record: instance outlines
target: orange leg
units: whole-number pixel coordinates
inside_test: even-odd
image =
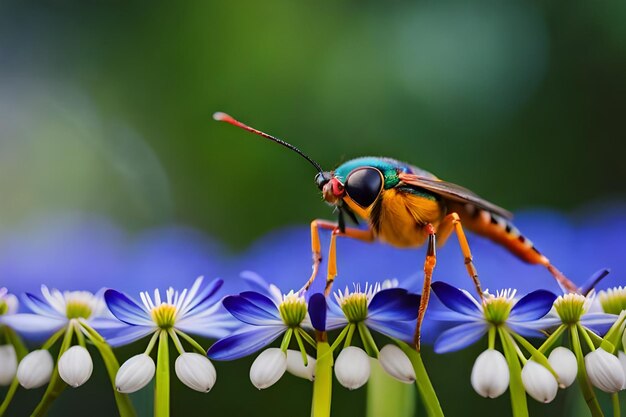
[[[453,212],[447,215],[442,221],[439,227],[438,236],[441,242],[445,242],[445,241],[453,231],[456,233],[464,258],[466,269],[475,286],[477,292],[481,299],[483,298],[483,292],[480,283],[477,271],[473,263],[473,258],[464,232],[458,214]]]
[[[418,311],[417,322],[414,337],[414,345],[417,351],[420,352],[420,344],[421,328],[429,301],[431,289],[432,276],[436,263],[436,239],[435,230],[432,224],[427,224],[425,229],[428,234],[428,242],[427,253],[424,265],[424,277],[423,288]]]
[[[313,263],[312,268],[312,274],[301,290],[307,291],[314,281],[319,271],[319,266],[322,260],[321,251],[321,246],[319,234],[319,229],[332,230],[333,232],[331,239],[329,250],[329,256],[328,275],[326,288],[329,292],[336,275],[336,236],[346,236],[367,242],[374,242],[374,236],[371,230],[364,230],[353,228],[346,228],[344,233],[341,233],[337,223],[317,219],[311,222],[311,239]],[[331,279],[329,275],[334,274]]]

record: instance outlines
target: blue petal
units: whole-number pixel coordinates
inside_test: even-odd
[[[260,275],[255,272],[251,271],[244,271],[240,273],[241,278],[254,290],[264,294],[269,295],[269,285]]]
[[[272,342],[286,330],[286,326],[277,326],[250,327],[245,330],[219,340],[211,346],[207,353],[211,359],[220,360],[234,360],[248,355],[258,350]]]
[[[580,293],[586,296],[589,292],[595,288],[597,284],[601,281],[610,273],[610,269],[605,268],[600,270],[595,273],[588,279],[585,282],[580,288]]]
[[[416,325],[416,321],[384,321],[368,318],[365,322],[368,327],[382,334],[408,342],[412,341],[414,334]]]
[[[382,320],[399,320],[404,321],[416,319],[418,312],[420,300],[420,296],[416,294],[409,294],[406,290],[398,288],[392,288],[380,291],[374,295],[368,307],[369,316]]]
[[[148,317],[148,313],[135,302],[124,294],[114,290],[110,289],[105,291],[104,296],[107,305],[109,309],[117,319],[131,325],[148,326],[153,325],[153,323]]]
[[[130,325],[113,332],[103,331],[102,334],[110,346],[115,347],[129,344],[146,336],[156,330],[154,327],[144,326],[138,326]]]
[[[194,299],[185,309],[182,315],[187,315],[194,314],[202,309],[207,308],[216,303],[217,299],[215,296],[217,292],[223,285],[224,281],[220,279],[215,279],[202,289],[199,293],[195,295]]]
[[[509,318],[518,321],[532,321],[537,320],[545,316],[550,311],[557,296],[551,292],[546,290],[538,290],[530,293],[523,297],[515,304],[510,313]]]
[[[467,294],[456,288],[442,281],[439,281],[432,284],[431,287],[441,302],[448,308],[459,313],[476,317],[481,317],[482,314],[478,306],[476,305],[474,300],[470,298]]]
[[[319,331],[326,331],[327,307],[326,299],[323,294],[319,293],[314,293],[310,298],[308,304],[308,310],[311,321],[313,328]]]
[[[35,314],[53,317],[63,317],[53,308],[47,303],[36,296],[30,293],[25,293],[22,299],[23,303]]]
[[[441,321],[457,322],[461,323],[466,322],[472,322],[476,321],[476,317],[469,316],[450,310],[445,310],[440,307],[438,308],[431,308],[430,305],[426,312],[426,318],[430,320]]]
[[[240,296],[228,296],[223,301],[224,306],[234,317],[243,322],[253,325],[271,325],[282,324],[282,320],[277,309],[273,314],[256,305],[250,301]]]
[[[478,341],[487,331],[487,324],[484,322],[474,322],[459,325],[445,331],[439,336],[435,342],[434,349],[435,353],[444,353],[456,351],[466,347]]]
[[[53,333],[59,330],[67,324],[68,320],[64,318],[56,318],[27,313],[23,314],[18,314],[6,315],[2,317],[2,322],[19,333],[29,337],[39,338],[39,336],[48,335]]]
[[[618,316],[610,314],[602,313],[587,313],[582,316],[580,322],[583,326],[588,328],[593,331],[600,336],[604,335],[615,322]]]
[[[246,291],[239,294],[239,296],[244,298],[273,315],[275,315],[278,310],[276,305],[273,300],[269,298],[265,295],[254,291]]]
[[[545,331],[549,329],[553,329],[557,327],[562,323],[560,319],[555,317],[548,317],[539,320],[531,321],[519,322],[512,320],[507,321],[507,326],[514,332],[524,337],[545,338],[546,336]]]

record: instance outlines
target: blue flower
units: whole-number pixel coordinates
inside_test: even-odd
[[[434,350],[438,353],[452,352],[470,345],[479,340],[492,327],[504,326],[510,331],[525,337],[539,337],[543,334],[538,330],[548,328],[552,323],[547,320],[541,320],[551,309],[557,295],[545,290],[534,291],[517,300],[515,298],[515,290],[507,290],[499,292],[495,295],[485,293],[482,304],[466,292],[458,289],[444,282],[434,282],[432,286],[433,291],[441,302],[447,309],[430,309],[428,313],[431,319],[448,322],[454,326],[441,333],[435,342]]]
[[[305,295],[299,292],[291,291],[284,295],[275,285],[269,285],[257,275],[248,272],[243,278],[259,291],[246,291],[234,296],[228,296],[223,301],[224,307],[238,320],[242,323],[239,330],[213,344],[207,353],[210,358],[220,360],[233,360],[250,354],[264,347],[285,333],[284,348],[286,349],[292,334],[298,339],[303,338],[314,346],[314,342],[302,327],[311,328],[309,319],[307,315],[307,304]]]
[[[214,280],[202,288],[203,278],[199,277],[189,290],[176,291],[171,287],[166,291],[164,300],[157,288],[154,292],[154,299],[148,291],[140,292],[141,304],[122,293],[112,289],[107,290],[104,294],[106,304],[115,317],[124,324],[121,328],[114,329],[110,332],[102,332],[112,346],[118,346],[130,343],[150,334],[156,333],[160,330],[172,330],[183,337],[188,333],[215,338],[224,336],[232,326],[232,320],[228,314],[222,310],[217,292],[222,285],[223,280]]]

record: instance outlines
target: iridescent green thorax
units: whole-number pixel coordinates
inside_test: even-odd
[[[486,321],[496,326],[504,324],[508,318],[511,310],[514,304],[513,299],[516,291],[510,291],[508,290],[500,292],[495,296],[487,295],[483,301],[483,311]]]
[[[554,308],[564,324],[575,324],[579,322],[583,314],[587,311],[589,301],[584,295],[572,293],[557,297],[559,298],[554,302]]]
[[[410,172],[410,165],[389,158],[373,157],[362,157],[348,161],[337,168],[334,171],[335,176],[343,183],[344,183],[349,173],[356,168],[367,166],[377,168],[383,173],[384,179],[384,188],[387,189],[395,187],[400,182],[398,175],[399,172]]]
[[[604,312],[606,313],[619,315],[622,311],[626,310],[626,287],[620,287],[612,288],[605,291],[599,291],[598,296],[599,300]]]
[[[6,314],[8,311],[8,305],[4,300],[0,300],[0,315]]]
[[[66,304],[66,317],[69,319],[74,319],[81,318],[88,319],[92,314],[92,309],[87,303],[79,301],[68,301]]]
[[[299,296],[292,292],[284,296],[282,301],[278,307],[281,318],[286,325],[290,327],[298,327],[306,317],[307,311],[306,303],[303,297]]]
[[[342,299],[340,306],[344,314],[350,323],[357,323],[363,321],[367,318],[368,312],[368,298],[366,294],[357,292],[357,293],[350,294]]]
[[[171,304],[165,304],[165,303],[154,307],[151,311],[151,316],[155,324],[162,329],[166,330],[172,328],[176,321],[176,313],[177,311],[175,306]]]

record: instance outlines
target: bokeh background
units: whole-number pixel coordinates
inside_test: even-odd
[[[382,155],[407,160],[516,212],[532,239],[578,282],[602,266],[614,267],[613,284],[626,282],[621,236],[626,188],[624,113],[626,103],[626,3],[407,1],[364,1],[311,2],[277,1],[101,2],[50,1],[37,3],[0,2],[0,284],[14,291],[36,291],[41,283],[65,289],[117,286],[131,292],[160,285],[188,286],[197,275],[224,277],[227,289],[236,290],[239,271],[254,268],[271,279],[303,281],[309,270],[307,223],[314,218],[333,218],[314,185],[312,167],[292,153],[235,128],[212,121],[211,114],[218,109],[295,144],[328,169],[357,155]],[[309,383],[291,378],[264,392],[257,392],[246,379],[250,359],[218,366],[218,385],[206,396],[173,385],[174,415],[307,415],[310,398]],[[479,409],[482,415],[502,415],[509,399],[483,400],[469,388],[470,365],[482,346],[444,357],[425,352],[444,407],[453,416]],[[113,401],[101,366],[88,385],[63,395],[49,415],[114,415]],[[370,280],[417,275],[423,254],[355,245],[363,256],[345,267],[359,274],[359,259],[369,263]],[[497,285],[511,269],[530,278],[522,286],[542,282],[555,289],[546,272],[524,265],[480,239],[474,239],[488,284]],[[357,417],[364,414],[364,390],[351,393],[337,386],[333,414]],[[532,406],[541,413],[575,413],[577,392],[571,389],[549,406]],[[16,416],[26,415],[42,392],[19,392],[13,410]],[[134,397],[148,416],[151,393],[146,390]],[[120,349],[120,357],[133,355],[140,346]],[[450,276],[463,268],[441,265]],[[446,257],[454,262],[457,249],[452,247]],[[492,249],[498,261],[488,261]]]

